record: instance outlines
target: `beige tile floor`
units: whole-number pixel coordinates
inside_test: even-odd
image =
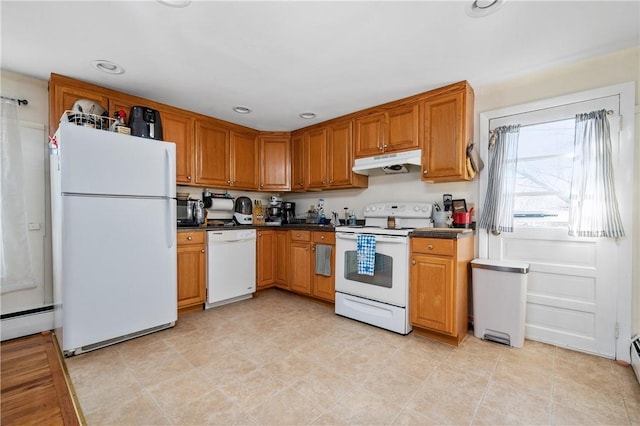
[[[174,328],[67,359],[66,363],[88,425],[169,425],[232,424],[251,425],[354,424],[364,425],[499,424],[640,424],[640,388],[631,368],[619,366],[612,361],[527,340],[523,349],[512,349],[479,340],[469,334],[460,347],[454,348],[417,335],[402,336],[334,315],[332,308],[276,289],[261,293],[253,299],[182,317]]]

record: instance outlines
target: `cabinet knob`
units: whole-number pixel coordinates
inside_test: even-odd
[[[309,247],[305,247],[305,250],[308,251],[309,251]]]
[[[431,244],[430,244],[426,247],[430,250],[433,250],[434,246]]]
[[[188,236],[187,239],[187,240],[191,241],[192,240],[192,236]]]
[[[193,178],[190,176],[185,177],[188,179],[186,180],[190,180]]]
[[[388,146],[389,145],[385,144],[383,145],[383,149],[386,149]]]
[[[201,253],[205,253],[205,249],[201,249]]]
[[[315,251],[315,245],[312,249],[312,251]]]
[[[320,237],[323,241],[325,238],[325,236],[323,235]]]
[[[428,170],[426,169],[424,169],[423,174],[427,175],[428,174]]]
[[[416,261],[414,260],[412,260],[412,264],[415,265],[416,263]]]
[[[229,179],[227,182],[228,185],[231,185],[231,181]]]
[[[333,184],[333,180],[330,180],[329,183],[332,184]]]
[[[326,181],[323,180],[322,183],[323,185],[326,184]]]
[[[264,187],[264,184],[262,182],[260,186],[263,187]]]
[[[382,151],[383,151],[384,147],[383,146],[379,146],[379,150]]]
[[[298,233],[297,232],[296,237],[300,237],[301,235],[302,234]]]

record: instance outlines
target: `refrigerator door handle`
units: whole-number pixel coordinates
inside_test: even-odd
[[[166,194],[172,194],[172,191],[175,191],[175,174],[174,165],[170,154],[169,149],[165,148],[165,161],[166,183],[167,183]]]
[[[166,225],[167,237],[167,241],[168,243],[167,248],[173,247],[176,237],[176,232],[175,225],[177,220],[176,215],[177,213],[172,198],[166,198],[166,203],[168,211],[166,216],[168,221]]]

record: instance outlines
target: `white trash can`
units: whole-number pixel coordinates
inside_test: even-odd
[[[525,320],[527,283],[529,264],[521,262],[485,259],[475,259],[471,262],[472,270],[472,280],[474,324],[474,333],[475,337],[519,348],[523,348],[525,335]]]

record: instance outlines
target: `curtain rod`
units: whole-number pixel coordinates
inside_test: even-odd
[[[6,100],[14,101],[18,103],[18,105],[26,105],[28,104],[28,100],[24,99],[19,99],[10,97],[2,96],[0,94],[0,98]]]

